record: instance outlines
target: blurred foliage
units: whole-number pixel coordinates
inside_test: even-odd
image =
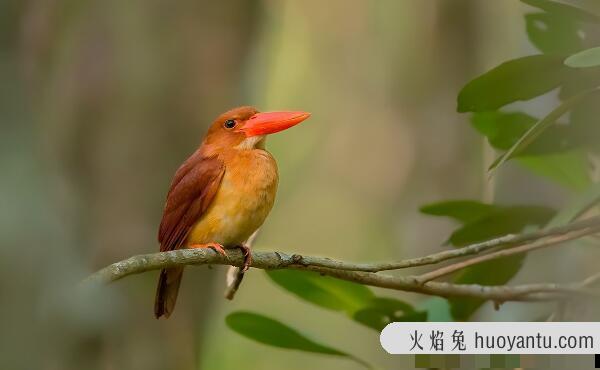
[[[357,311],[369,303],[375,296],[368,287],[350,282],[337,279],[331,277],[321,276],[317,273],[292,270],[273,270],[266,272],[270,279],[278,285],[297,296],[307,301],[325,308],[337,311],[342,311],[351,316]]]
[[[534,126],[538,119],[522,112],[513,112],[488,111],[472,114],[472,124],[478,131],[488,139],[490,145],[496,149],[507,150],[511,147],[529,130]],[[529,155],[533,156],[542,154],[559,153],[572,148],[576,145],[569,136],[570,132],[569,128],[564,125],[555,125],[546,130],[541,138],[522,151],[514,156],[525,156]]]
[[[301,299],[327,309],[345,313],[349,318],[374,330],[378,333],[392,321],[427,321],[428,312],[416,309],[411,305],[397,299],[378,297],[367,287],[363,285],[320,275],[316,273],[293,270],[274,270],[265,272],[273,282]],[[284,324],[260,314],[244,312],[236,312],[229,315],[226,319],[227,325],[235,331],[247,337],[268,345],[284,348],[291,348],[303,351],[336,355],[348,356],[346,353],[312,342]]]
[[[573,68],[582,65],[593,67],[594,48],[582,51],[584,44],[579,40],[583,33],[582,24],[586,22],[599,23],[598,16],[585,10],[561,3],[538,0],[522,0],[527,4],[538,7],[547,12],[534,14],[538,17],[533,19],[530,14],[526,15],[530,41],[544,54],[528,56],[508,61],[469,82],[460,92],[458,98],[458,112],[486,112],[473,118],[474,125],[487,137],[491,145],[497,148],[507,150],[491,165],[492,170],[517,155],[536,154],[543,155],[545,151],[560,151],[576,146],[577,141],[572,138],[582,138],[582,134],[576,131],[581,130],[589,134],[591,124],[572,123],[556,129],[556,122],[565,114],[575,110],[588,98],[594,98],[598,91],[595,87],[591,88],[587,85],[577,89],[581,76],[577,70]],[[563,91],[569,86],[569,94],[561,96],[562,102],[542,119],[536,120],[521,112],[506,113],[497,110],[511,103],[530,100],[560,87]],[[529,161],[528,166],[535,171],[536,167],[540,167],[539,173],[548,175],[559,182],[562,178],[542,159],[535,162]],[[580,156],[562,157],[561,159],[575,166],[586,158]],[[535,24],[548,32],[532,32]],[[543,25],[539,26],[539,15],[544,19]],[[597,86],[600,81],[597,77],[596,82],[592,82],[591,86]],[[563,173],[562,177],[570,177],[570,173]],[[568,40],[564,43],[569,47],[563,46],[564,36]],[[563,53],[577,53],[571,56]],[[548,44],[559,48],[549,48]],[[589,113],[585,118],[592,119]],[[563,26],[551,28],[559,24]]]
[[[391,322],[410,322],[427,321],[428,315],[427,311],[420,311],[405,302],[396,299],[386,298],[374,298],[368,305],[355,312],[353,316],[354,320],[370,327],[380,332]]]
[[[600,66],[600,47],[596,47],[584,50],[570,56],[565,60],[565,64],[570,67],[577,68],[583,68]]]
[[[352,356],[333,348],[318,343],[305,337],[297,331],[287,326],[276,320],[255,313],[238,311],[230,314],[225,319],[228,326],[233,330],[244,336],[262,343],[282,348],[299,350],[309,352],[346,357],[352,358]]]
[[[549,208],[541,206],[502,206],[482,203],[469,200],[460,200],[456,201],[446,201],[423,206],[420,210],[426,214],[453,218],[461,222],[462,226],[453,232],[446,243],[459,247],[490,239],[511,233],[517,233],[527,226],[534,225],[544,225],[553,215],[555,211]]]
[[[366,286],[321,275],[317,273],[292,270],[273,270],[265,272],[276,284],[302,299],[327,309],[344,312],[355,321],[380,331],[389,323],[395,321],[427,321],[427,312],[417,310],[409,304],[397,299],[378,297]]]
[[[422,212],[438,216],[445,216],[457,219],[463,225],[451,234],[448,243],[457,247],[463,246],[509,234],[519,233],[529,226],[544,226],[553,216],[555,211],[546,207],[536,206],[514,206],[508,207],[479,203],[475,201],[447,201],[429,205],[420,208]],[[520,270],[525,255],[516,255],[482,263],[463,269],[453,278],[453,282],[463,284],[500,285],[507,283]],[[463,298],[453,298],[449,300],[452,316],[457,320],[466,320],[485,302],[479,299]]]
[[[549,55],[534,55],[508,61],[469,82],[460,92],[458,96],[458,112],[483,112],[496,110],[516,101],[526,101],[555,89],[563,83],[572,71],[563,64],[564,57]]]
[[[547,227],[552,227],[563,226],[574,220],[589,211],[600,202],[600,183],[595,183],[587,188],[585,191],[572,195],[572,199],[566,202],[565,206],[554,216],[547,225]]]
[[[518,159],[518,163],[535,174],[563,186],[575,194],[572,201],[559,211],[549,207],[536,205],[503,205],[483,203],[475,200],[456,200],[433,203],[421,207],[421,212],[431,215],[449,217],[462,225],[450,234],[447,243],[459,247],[536,227],[564,225],[599,203],[598,186],[591,181],[588,156],[597,150],[597,137],[590,141],[590,127],[596,124],[595,108],[600,105],[597,96],[600,79],[598,75],[586,74],[587,81],[583,84],[581,72],[575,68],[600,67],[600,47],[585,49],[587,41],[583,25],[589,23],[600,28],[600,17],[589,11],[560,2],[541,0],[521,0],[539,10],[525,15],[526,31],[530,41],[542,54],[527,56],[507,61],[468,82],[458,94],[457,112],[472,112],[472,125],[495,149],[505,151],[490,165],[490,170],[495,170],[511,159]],[[391,320],[468,320],[486,301],[472,298],[429,299],[418,309],[407,303],[393,299],[376,297],[365,287],[309,273],[294,271],[272,271],[267,273],[274,282],[302,299],[322,307],[345,313],[355,320],[379,331]],[[485,262],[463,269],[450,279],[456,284],[502,285],[508,283],[520,270],[527,255],[521,254]],[[523,111],[516,111],[511,107],[518,102],[526,102],[560,89],[560,103],[540,120]],[[588,111],[578,115],[583,102]],[[569,112],[568,122],[557,122]],[[501,110],[510,105],[509,111]]]
[[[418,307],[426,312],[427,312],[427,321],[434,322],[449,322],[453,321],[450,304],[446,299],[439,297],[430,297],[420,302]]]

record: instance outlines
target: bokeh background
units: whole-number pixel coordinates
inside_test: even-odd
[[[155,321],[152,312],[157,272],[136,275],[85,296],[75,289],[78,281],[94,270],[131,255],[157,251],[156,234],[166,191],[176,167],[195,149],[212,118],[237,105],[255,105],[261,110],[305,110],[313,113],[309,121],[269,139],[267,145],[279,162],[281,183],[276,204],[254,247],[361,261],[407,258],[438,250],[454,224],[419,214],[419,205],[441,199],[464,198],[510,202],[551,203],[562,199],[561,190],[547,184],[517,193],[514,187],[540,180],[517,169],[508,169],[495,188],[482,171],[494,154],[455,108],[457,92],[468,80],[507,59],[534,53],[525,35],[522,15],[528,8],[518,1],[439,0],[421,1],[272,0],[162,1],[3,0],[0,4],[0,272],[0,361],[4,369],[285,369],[324,368],[357,369],[361,367],[347,360],[274,349],[250,341],[226,328],[223,318],[234,309],[248,309],[290,322],[311,336],[383,365],[396,366],[398,360],[384,354],[373,331],[297,299],[273,284],[262,271],[250,271],[234,301],[224,301],[225,268],[192,267],[187,270],[175,314],[168,320]],[[501,313],[502,319],[528,319],[521,309],[506,304]],[[416,303],[418,295],[385,292]],[[477,318],[497,319],[489,306]]]

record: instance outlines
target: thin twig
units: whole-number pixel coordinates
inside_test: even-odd
[[[509,246],[516,247],[539,239],[567,234],[580,230],[600,226],[600,216],[596,216],[584,220],[573,222],[567,225],[520,234],[511,234],[460,248],[448,250],[432,254],[422,257],[389,262],[361,263],[350,263],[342,261],[337,261],[326,258],[303,256],[303,262],[311,265],[341,270],[375,272],[408,268],[427,265],[436,264],[448,260],[477,254],[497,248]]]
[[[419,276],[416,278],[421,284],[447,275],[470,266],[491,260],[531,251],[537,249],[553,246],[567,241],[576,239],[594,233],[600,232],[600,225],[595,225],[583,229],[572,231],[559,235],[554,235],[528,243],[486,254],[481,255],[437,269]]]
[[[580,284],[582,287],[595,285],[596,283],[600,281],[600,272],[590,276],[583,280]]]

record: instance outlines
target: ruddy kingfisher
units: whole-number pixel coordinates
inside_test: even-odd
[[[168,192],[158,235],[161,252],[185,248],[211,248],[224,255],[226,248],[241,248],[245,254],[243,271],[247,270],[251,262],[251,254],[245,242],[264,222],[274,203],[278,182],[277,162],[265,148],[266,136],[289,128],[307,119],[311,114],[302,111],[259,112],[254,108],[246,106],[233,109],[221,115],[213,122],[199,147],[177,170]],[[154,310],[155,318],[169,317],[174,309],[183,272],[183,266],[161,270],[157,288]]]

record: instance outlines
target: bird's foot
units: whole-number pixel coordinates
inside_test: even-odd
[[[210,248],[214,250],[216,252],[227,258],[228,258],[228,256],[225,251],[224,246],[218,243],[206,243],[204,244],[192,244],[187,248]]]
[[[246,245],[242,244],[237,246],[242,252],[244,256],[244,263],[241,269],[241,273],[245,273],[249,268],[252,262],[252,257],[250,249],[251,248]]]

